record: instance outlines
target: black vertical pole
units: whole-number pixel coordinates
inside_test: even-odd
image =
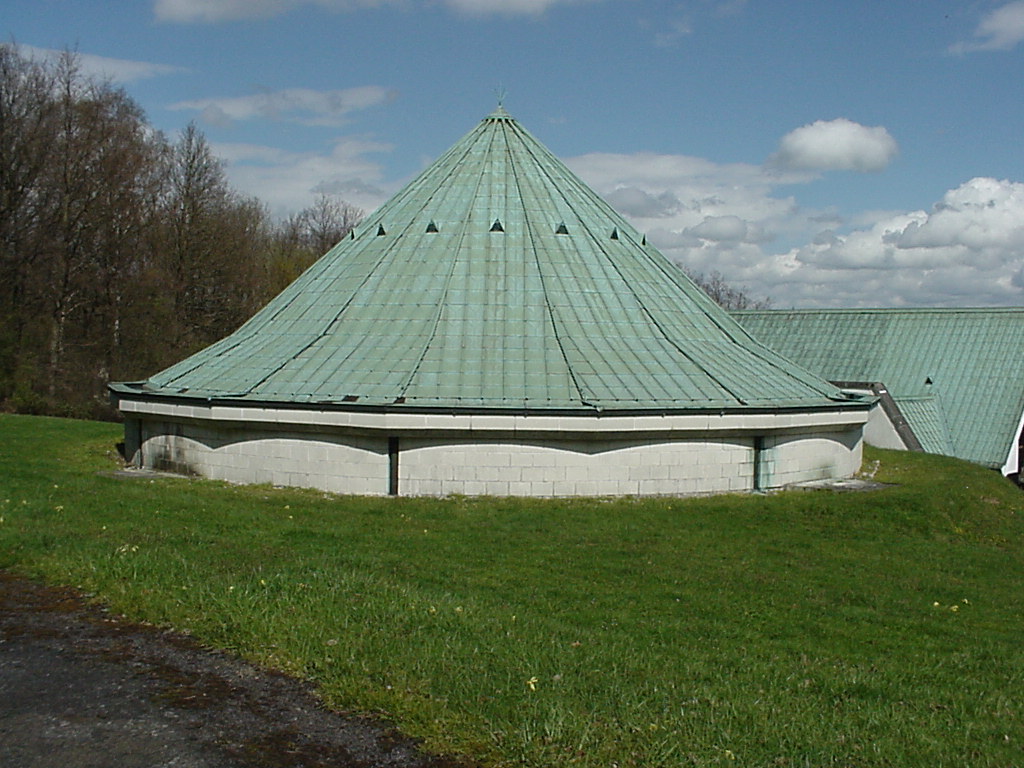
[[[755,436],[753,439],[753,490],[758,491],[762,490],[762,480],[761,476],[762,470],[762,456],[764,448],[764,436]]]
[[[389,476],[388,494],[392,496],[399,495],[399,437],[388,437]]]

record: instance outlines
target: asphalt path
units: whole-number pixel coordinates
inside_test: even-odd
[[[258,668],[227,654],[204,649],[186,636],[126,621],[92,605],[72,589],[47,587],[0,571],[0,768],[469,768],[471,761],[425,754],[386,722],[330,711],[321,704],[307,684],[285,675]]]

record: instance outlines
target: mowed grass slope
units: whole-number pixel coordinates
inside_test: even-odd
[[[665,500],[376,499],[178,479],[122,480],[102,473],[115,468],[116,425],[2,415],[0,432],[0,567],[83,588],[127,616],[186,630],[206,643],[315,680],[327,702],[342,709],[384,713],[434,750],[466,753],[491,765],[562,766],[1019,766],[1024,760],[1024,494],[993,472],[941,457],[869,451],[865,465],[892,487],[868,493],[809,491]]]

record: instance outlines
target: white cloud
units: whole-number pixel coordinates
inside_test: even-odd
[[[329,10],[339,12],[398,3],[402,0],[154,0],[154,14],[159,21],[182,23],[214,23],[250,19],[268,18],[284,14],[304,5],[312,5]],[[437,0],[442,4],[456,11],[475,15],[540,15],[553,6],[595,1],[591,0]]]
[[[991,11],[982,18],[973,34],[973,40],[969,42],[961,42],[951,46],[950,51],[954,53],[964,53],[976,51],[1009,50],[1024,40],[1024,0],[1015,0]]]
[[[391,145],[354,138],[342,138],[335,141],[329,153],[298,153],[260,145],[232,143],[213,143],[211,147],[215,154],[226,161],[226,171],[232,186],[244,194],[257,197],[268,206],[274,216],[283,217],[309,206],[320,193],[336,195],[368,212],[378,207],[393,191],[393,184],[383,183],[381,166],[368,157],[373,154],[389,151]]]
[[[619,186],[604,197],[615,209],[624,214],[640,218],[660,218],[670,216],[680,211],[682,204],[672,191],[665,191],[655,194],[650,193],[635,186]]]
[[[753,298],[771,298],[777,307],[1018,305],[1024,302],[1024,183],[977,178],[945,193],[930,211],[863,211],[844,219],[831,209],[806,209],[778,190],[811,177],[762,166],[741,164],[719,165],[699,158],[641,153],[634,155],[590,154],[568,160],[573,170],[624,215],[669,258],[694,272],[720,272],[731,285],[745,288]]]
[[[476,15],[498,14],[507,16],[518,15],[540,15],[551,7],[558,5],[573,4],[590,0],[443,0],[444,4],[455,10]]]
[[[724,216],[706,216],[701,223],[686,230],[687,233],[703,240],[715,242],[737,243],[746,241],[750,232],[750,227],[747,222],[735,215],[726,215]]]
[[[920,248],[959,247],[979,253],[992,249],[1000,251],[1008,247],[1024,252],[1024,185],[987,178],[975,178],[955,190],[947,192],[925,221],[911,223],[900,235],[898,245],[902,248]]]
[[[693,34],[693,28],[689,21],[685,19],[677,19],[670,22],[656,32],[654,38],[655,45],[658,47],[670,47],[675,45],[683,39]]]
[[[208,23],[257,18],[267,18],[285,13],[299,4],[299,0],[155,0],[153,8],[156,18],[161,21],[185,23],[195,22]]]
[[[307,125],[340,125],[345,123],[350,113],[387,102],[395,96],[392,90],[379,86],[364,86],[342,90],[320,91],[309,89],[289,89],[260,93],[247,96],[191,100],[172,104],[169,108],[175,110],[190,110],[199,112],[203,120],[215,125],[228,125],[234,121],[261,118],[292,121]]]
[[[721,272],[733,285],[750,287],[751,296],[762,297],[770,295],[761,285],[760,267],[769,257],[766,252],[767,244],[777,239],[802,241],[804,236],[821,228],[812,218],[822,212],[800,210],[792,196],[777,196],[775,187],[804,178],[751,164],[719,164],[697,157],[643,153],[631,155],[594,153],[567,160],[573,170],[640,230],[669,258],[695,272]]]
[[[1024,267],[1024,183],[977,177],[946,193],[930,212],[918,211],[894,215],[876,222],[872,227],[804,246],[774,259],[792,285],[778,284],[795,303],[827,306],[860,305],[898,306],[909,305],[1020,304],[1024,298],[1021,286]]]
[[[146,62],[111,58],[72,51],[83,73],[96,78],[122,84],[155,77],[179,73],[186,70],[179,67]],[[23,55],[36,59],[52,61],[62,57],[66,52],[61,50],[49,49],[20,44],[16,47]]]
[[[796,202],[790,197],[775,197],[772,193],[776,186],[797,179],[755,165],[745,164],[720,165],[704,159],[688,156],[647,153],[627,154],[594,153],[570,159],[569,166],[620,212],[629,216],[641,230],[679,233],[704,225],[709,232],[711,224],[705,222],[731,216],[764,230],[764,225],[781,232],[796,212]]]
[[[821,171],[836,170],[877,171],[884,169],[897,154],[897,143],[883,126],[867,127],[844,118],[828,121],[820,120],[793,130],[782,138],[777,152],[771,160],[783,168],[798,170]]]

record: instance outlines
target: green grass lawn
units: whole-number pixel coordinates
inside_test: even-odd
[[[113,478],[117,425],[0,415],[0,567],[81,588],[129,617],[187,630],[204,642],[316,681],[326,701],[342,709],[384,713],[433,750],[463,752],[495,766],[1021,766],[1024,759],[1024,494],[993,472],[942,457],[869,450],[866,461],[891,488],[865,493],[810,491],[665,500],[377,499],[179,479],[127,480]]]

